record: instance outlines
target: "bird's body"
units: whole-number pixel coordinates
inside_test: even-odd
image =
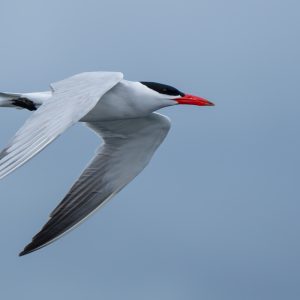
[[[102,97],[102,98],[90,112],[79,121],[85,122],[104,121],[108,121],[120,119],[128,119],[140,117],[144,117],[161,108],[170,105],[175,105],[174,101],[167,99],[153,97],[153,92],[139,82],[135,82],[124,80],[122,80]]]
[[[163,107],[179,104],[214,105],[205,99],[183,93],[172,87],[151,82],[135,82],[124,80],[122,73],[114,72],[90,72],[76,75],[51,85],[52,91],[20,94],[12,93],[0,93],[0,106],[9,107],[26,108],[30,110],[36,110],[17,133],[11,142],[0,154],[0,178],[4,177],[30,159],[44,148],[69,127],[77,122],[84,122],[93,130],[103,138],[104,142],[89,165],[84,171],[63,200],[51,214],[49,220],[42,229],[25,248],[21,255],[34,251],[52,242],[86,219],[90,214],[110,199],[143,170],[169,131],[170,125],[168,118],[154,112]]]

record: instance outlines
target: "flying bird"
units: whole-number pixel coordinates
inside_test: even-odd
[[[154,82],[136,82],[123,79],[123,74],[119,72],[84,72],[50,85],[51,91],[28,93],[0,93],[0,107],[10,107],[27,109],[34,112],[17,132],[9,144],[0,154],[0,179],[4,177],[25,163],[43,149],[67,129],[77,122],[83,122],[104,140],[102,144],[89,164],[60,203],[51,213],[48,221],[19,255],[21,256],[37,250],[56,240],[83,221],[117,193],[145,168],[156,150],[166,136],[170,128],[170,121],[167,117],[155,112],[161,108],[181,104],[186,104],[202,106],[210,106],[215,105],[203,98],[184,93],[171,86]]]

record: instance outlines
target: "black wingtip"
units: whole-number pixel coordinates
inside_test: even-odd
[[[24,250],[23,251],[19,253],[19,257],[23,256],[27,254],[28,254],[28,252]]]
[[[32,243],[31,243],[27,245],[19,254],[20,257],[26,255],[39,249],[39,247],[38,247]]]
[[[24,250],[19,253],[19,257],[26,255],[34,251],[34,249],[30,250],[29,250],[26,248],[28,247],[24,248]]]
[[[34,111],[38,109],[33,101],[23,97],[18,97],[20,98],[14,99],[12,100],[12,104],[19,107],[27,109],[31,111]]]

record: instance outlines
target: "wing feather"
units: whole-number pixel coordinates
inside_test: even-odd
[[[51,86],[53,90],[53,96],[36,111],[32,115],[19,130],[9,144],[0,154],[0,179],[4,177],[23,164],[43,149],[67,129],[87,114],[97,103],[104,94],[120,81],[123,77],[122,73],[100,72],[90,72],[79,74],[53,84]]]
[[[58,206],[53,211],[50,215],[50,218],[38,234],[34,236],[32,241],[19,255],[24,255],[45,246],[57,239],[87,218],[93,212],[100,207],[118,192],[136,176],[140,173],[149,162],[155,151],[164,139],[168,132],[171,124],[167,118],[158,114],[154,113],[149,116],[144,118],[115,121],[92,123],[87,125],[103,137],[104,143],[99,149],[91,162]]]

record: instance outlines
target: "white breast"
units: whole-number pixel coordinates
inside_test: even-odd
[[[102,121],[143,117],[148,115],[152,112],[169,105],[172,105],[174,101],[167,99],[157,97],[156,93],[152,91],[140,83],[124,80],[123,80],[105,94],[97,104],[81,121],[85,122]]]

